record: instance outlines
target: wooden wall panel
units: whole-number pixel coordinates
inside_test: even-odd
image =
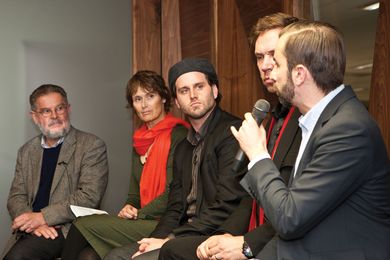
[[[253,49],[249,46],[247,29],[254,24],[257,19],[252,9],[251,14],[245,20],[246,26],[244,26],[242,18],[245,14],[240,15],[240,11],[245,12],[256,7],[262,10],[260,5],[257,5],[263,1],[256,1],[257,4],[252,1],[246,0],[237,1],[233,0],[214,0],[214,25],[213,29],[214,43],[213,59],[219,74],[220,84],[223,97],[221,107],[237,116],[242,117],[245,112],[251,111],[256,100],[263,98],[271,101],[272,99],[262,86],[254,58]],[[279,1],[267,1],[276,5]]]
[[[179,0],[161,0],[161,10],[162,16],[161,22],[162,26],[161,31],[161,37],[162,41],[161,50],[161,69],[162,75],[168,86],[168,76],[169,68],[176,63],[182,59],[181,39],[180,28],[181,28],[180,21]],[[180,117],[184,117],[181,112],[176,106],[173,101],[171,111],[175,116]]]
[[[257,21],[260,18],[266,15],[273,14],[271,13],[281,12],[283,5],[283,0],[276,0],[272,1],[264,0],[259,0],[255,1],[251,0],[236,0],[236,4],[238,8],[240,16],[241,21],[243,25],[248,41],[250,36],[251,30],[253,26]],[[272,107],[277,104],[278,100],[276,95],[269,93],[264,85],[262,84],[260,74],[257,68],[257,62],[254,53],[254,46],[249,44],[250,52],[253,54],[251,58],[253,66],[259,80],[259,85],[253,87],[258,87],[261,94],[261,98],[263,98],[270,102]]]
[[[181,26],[180,30],[181,34],[182,58],[191,57],[196,57],[205,58],[210,60],[211,56],[211,29],[212,23],[211,21],[212,17],[211,8],[212,4],[210,0],[199,0],[195,1],[191,0],[180,0],[180,22]]]
[[[381,129],[384,140],[386,144],[388,153],[390,152],[390,76],[390,61],[389,57],[390,49],[390,35],[389,31],[390,25],[390,3],[386,0],[381,0],[380,5],[379,14],[377,22],[376,40],[375,43],[374,58],[370,91],[369,108],[370,113],[377,121]]]
[[[248,41],[248,35],[251,27],[260,16],[280,11],[285,0],[272,1],[264,0],[200,0],[196,1],[188,0],[132,0],[133,6],[133,72],[142,69],[149,69],[160,72],[167,81],[168,69],[176,62],[186,57],[203,57],[208,59],[215,65],[220,81],[220,86],[223,97],[221,104],[222,108],[240,117],[246,112],[251,111],[255,101],[260,98],[264,98],[270,101],[277,100],[266,92],[264,87],[261,87],[261,82],[251,46]]]
[[[161,6],[162,20],[161,22],[162,26],[161,30],[162,32],[161,36],[162,40],[161,50],[162,66],[162,75],[167,82],[168,78],[168,72],[170,67],[174,64],[182,59],[181,40],[180,30],[181,26],[180,23],[179,0],[161,0]]]
[[[248,36],[253,26],[259,18],[263,17],[263,16],[282,11],[283,5],[283,0],[275,0],[271,1],[267,0],[259,0],[255,1],[251,0],[236,0],[236,4],[239,10],[240,16],[241,21],[243,25],[247,36]]]
[[[311,14],[310,10],[311,10],[310,6],[311,6],[310,2],[312,1],[308,0],[283,0],[283,6],[282,10],[286,13],[302,19],[311,19]]]
[[[132,64],[132,71],[134,72],[143,69],[153,70],[161,74],[161,21],[160,0],[132,0],[132,30],[133,28],[132,36],[132,53],[133,57]]]
[[[215,19],[215,30],[214,34],[215,40],[215,51],[214,56],[216,67],[219,73],[220,85],[223,97],[221,103],[221,107],[229,111],[237,116],[242,117],[245,112],[251,111],[255,101],[262,96],[259,89],[260,81],[256,69],[253,65],[252,53],[249,46],[246,33],[242,23],[236,1],[232,0],[217,0],[215,3],[214,13]]]
[[[130,76],[137,72],[139,70],[152,70],[161,73],[161,21],[160,0],[132,0],[132,58],[132,72]],[[141,125],[141,122],[133,112],[133,128],[136,129]]]

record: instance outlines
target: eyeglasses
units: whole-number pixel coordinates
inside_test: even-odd
[[[63,115],[67,110],[69,106],[69,104],[61,104],[54,108],[54,110],[47,108],[45,108],[39,111],[34,111],[32,112],[38,113],[44,117],[47,118],[52,116],[54,112],[58,115]]]

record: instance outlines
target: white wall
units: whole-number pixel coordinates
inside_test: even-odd
[[[125,85],[130,75],[130,0],[0,0],[0,171],[0,253],[10,233],[10,218],[6,209],[6,201],[13,176],[17,150],[25,142],[38,133],[28,117],[28,97],[33,89],[44,83],[53,83],[63,86],[68,93],[68,97],[72,107],[71,120],[73,125],[78,128],[96,134],[107,143],[110,168],[109,186],[103,204],[103,208],[114,214],[121,207],[127,194],[131,152],[131,124],[129,112],[125,108]]]

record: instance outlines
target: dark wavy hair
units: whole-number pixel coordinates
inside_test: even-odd
[[[298,21],[299,19],[290,15],[283,13],[279,12],[277,13],[276,13],[259,18],[256,23],[252,28],[250,33],[249,40],[252,46],[255,44],[257,39],[260,34],[273,29],[279,28],[283,28],[290,24]]]
[[[171,105],[171,96],[168,88],[166,85],[164,79],[160,75],[153,71],[145,70],[140,70],[131,77],[127,84],[126,91],[126,98],[128,103],[127,106],[129,108],[133,108],[133,102],[132,97],[137,91],[139,87],[144,89],[149,92],[155,92],[159,94],[161,98],[167,100],[164,104],[164,111],[169,112]]]

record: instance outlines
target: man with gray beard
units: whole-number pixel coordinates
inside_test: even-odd
[[[75,217],[68,206],[75,205],[94,208],[98,208],[107,185],[108,173],[108,166],[105,143],[94,135],[77,130],[71,126],[69,117],[70,107],[65,90],[57,85],[46,84],[39,87],[30,94],[31,118],[42,134],[30,140],[19,149],[15,170],[15,174],[10,191],[7,205],[12,221],[13,235],[4,251],[6,260],[13,259],[53,259],[60,256],[63,244],[71,222]]]

